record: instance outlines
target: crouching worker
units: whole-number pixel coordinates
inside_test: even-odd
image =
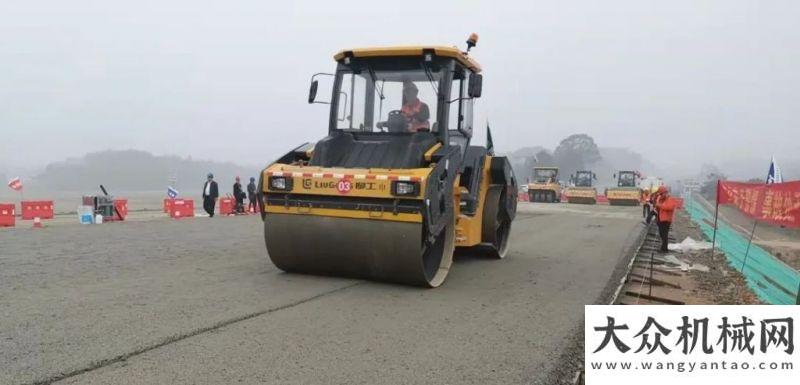
[[[659,187],[658,196],[656,199],[656,209],[657,213],[659,234],[662,241],[660,251],[663,252],[668,252],[668,238],[669,232],[674,215],[674,212],[679,202],[672,198],[667,190],[664,186]]]

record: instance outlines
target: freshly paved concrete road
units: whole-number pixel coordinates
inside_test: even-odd
[[[558,366],[559,357],[582,324],[583,305],[597,301],[622,256],[641,230],[638,208],[521,203],[507,258],[501,261],[462,256],[458,258],[444,286],[431,290],[355,280],[286,274],[273,267],[266,256],[259,217],[143,221],[92,226],[54,226],[40,230],[21,228],[0,231],[0,383],[138,384],[325,383],[355,384],[434,383],[526,383],[539,381]]]

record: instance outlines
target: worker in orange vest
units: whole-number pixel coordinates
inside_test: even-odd
[[[650,213],[650,209],[649,202],[650,191],[646,189],[641,191],[640,203],[642,204],[643,212],[643,217],[646,223],[647,220]]]
[[[429,124],[430,112],[429,107],[418,99],[418,89],[414,83],[408,80],[403,82],[403,104],[401,108],[401,112],[408,120],[408,128],[409,132],[430,131],[430,122]]]
[[[657,191],[649,194],[647,203],[648,205],[648,210],[649,214],[646,218],[645,223],[650,224],[654,217],[658,223],[658,211],[656,208],[656,204],[658,200],[661,196],[662,192],[666,191],[665,187],[661,186]]]
[[[657,193],[658,195],[655,206],[658,214],[658,223],[659,235],[661,239],[661,252],[668,252],[668,236],[672,221],[674,216],[674,212],[678,205],[678,203],[675,199],[671,197],[666,187],[661,185]]]

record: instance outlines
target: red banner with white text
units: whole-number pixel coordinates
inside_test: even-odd
[[[719,181],[717,188],[717,204],[731,204],[737,207],[743,213],[756,220],[786,227],[800,227],[800,181],[796,181],[773,184],[751,183]]]

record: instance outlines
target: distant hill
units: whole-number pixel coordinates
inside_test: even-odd
[[[135,150],[107,151],[90,153],[81,158],[49,164],[32,182],[34,188],[41,189],[72,191],[95,191],[101,183],[113,191],[146,191],[165,190],[168,185],[172,184],[178,189],[200,189],[206,178],[208,172],[214,173],[216,179],[227,191],[227,185],[232,184],[235,176],[241,176],[244,184],[248,183],[250,175],[257,178],[259,170],[255,167],[248,167],[228,162],[224,163],[173,156],[156,156],[148,152]]]

